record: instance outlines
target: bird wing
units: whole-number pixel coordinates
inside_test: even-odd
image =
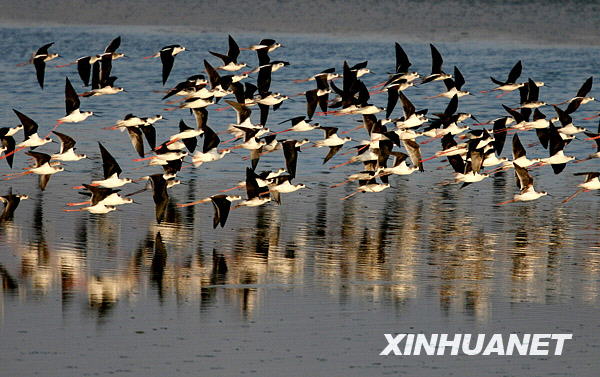
[[[522,70],[522,64],[520,59],[513,67],[509,73],[506,83],[516,83],[517,79],[520,77]]]
[[[103,164],[103,168],[104,178],[107,179],[116,173],[118,175],[122,173],[122,170],[117,162],[114,158],[102,144],[99,141],[98,143],[101,153]]]
[[[48,55],[48,49],[55,43],[53,42],[46,44],[41,47],[36,51],[35,55]]]
[[[13,112],[16,114],[24,129],[25,140],[30,136],[38,132],[38,124],[30,118],[25,115],[17,110],[13,109]]]
[[[45,67],[46,65],[44,60],[45,56],[41,56],[36,58],[33,60],[34,68],[35,66],[37,80],[41,88],[43,89],[44,85]]]
[[[576,97],[585,97],[590,91],[592,87],[593,81],[593,76],[590,76],[582,85],[578,91],[576,95]]]
[[[160,56],[162,64],[162,81],[163,85],[165,84],[169,76],[174,64],[174,60],[175,58],[172,54],[173,49],[162,49],[160,52]]]
[[[74,147],[76,143],[74,139],[67,135],[56,131],[52,131],[54,134],[58,136],[61,141],[60,155],[61,154],[66,152],[69,150]]]
[[[127,127],[127,129],[132,145],[137,153],[142,159],[144,156],[144,148],[141,129],[138,127]]]
[[[431,55],[432,59],[432,68],[431,73],[434,74],[438,74],[442,73],[442,69],[443,59],[441,55],[437,49],[433,44],[430,44]]]
[[[409,68],[411,64],[407,55],[401,46],[396,41],[395,46],[395,51],[396,63],[395,70],[396,68],[396,73],[407,73]]]
[[[65,99],[66,115],[70,114],[75,110],[79,109],[80,105],[80,101],[78,96],[70,81],[67,76],[65,87]]]
[[[414,140],[410,139],[403,139],[402,142],[410,157],[413,166],[419,167],[419,171],[423,172],[424,170],[420,151],[420,147],[418,143]]]
[[[120,46],[121,42],[121,38],[122,37],[118,36],[110,42],[103,52],[108,53],[114,53]]]

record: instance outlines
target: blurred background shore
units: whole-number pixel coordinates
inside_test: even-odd
[[[223,2],[184,0],[165,1],[119,0],[94,1],[62,0],[54,1],[26,0],[18,1],[0,0],[0,23],[43,26],[60,24],[77,25],[139,25],[170,26],[180,30],[238,33],[245,31],[258,32],[321,33],[352,37],[379,35],[397,40],[447,42],[476,40],[555,45],[600,45],[600,29],[597,24],[600,1],[508,1],[460,0],[423,1],[401,0],[322,1],[242,0],[230,0]]]

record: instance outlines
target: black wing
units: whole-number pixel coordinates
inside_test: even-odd
[[[73,148],[75,148],[74,147],[76,143],[74,139],[67,135],[56,131],[52,131],[54,134],[58,136],[61,141],[61,145],[60,154],[64,153]]]
[[[398,88],[387,88],[388,98],[386,109],[386,118],[389,118],[393,111],[398,101],[399,97],[399,90],[396,89]]]
[[[215,148],[217,148],[220,142],[220,138],[218,136],[216,132],[206,125],[204,128],[204,135],[203,133],[204,139],[203,148],[202,153],[206,153]]]
[[[41,88],[43,89],[44,85],[45,67],[46,65],[44,60],[45,56],[41,56],[39,57],[34,59],[33,62],[36,72],[36,74],[37,80]]]
[[[412,116],[415,112],[416,111],[415,107],[409,99],[405,96],[403,92],[399,92],[399,97],[402,103],[404,114],[405,119],[407,119]]]
[[[143,158],[144,156],[144,148],[142,136],[142,130],[138,127],[127,127],[127,129],[132,145],[139,156]]]
[[[430,44],[431,53],[432,61],[432,68],[431,73],[434,74],[438,74],[442,73],[442,69],[443,59],[441,55],[438,50],[437,50],[433,44]]]
[[[38,124],[30,118],[25,115],[17,110],[13,109],[13,112],[16,114],[24,129],[25,141],[30,136],[38,132]]]
[[[296,140],[287,140],[282,143],[284,156],[285,158],[286,168],[291,178],[291,179],[295,178],[297,162],[298,153],[298,149],[296,146]]]
[[[258,75],[257,82],[258,93],[262,96],[268,92],[270,88],[271,82],[271,78],[272,68],[269,64],[268,66],[264,66],[260,68]]]
[[[169,76],[174,64],[174,60],[175,58],[172,54],[172,49],[164,49],[160,51],[160,56],[162,64],[162,81],[163,85],[165,84]]]
[[[48,55],[48,49],[55,43],[53,42],[46,44],[41,47],[37,50],[35,55]]]
[[[101,88],[100,77],[100,61],[97,61],[92,64],[92,79],[91,86],[92,90]]]
[[[462,86],[465,84],[465,80],[464,77],[458,68],[455,65],[454,70],[454,81],[455,87],[459,90],[461,90]]]
[[[110,82],[110,76],[112,68],[112,55],[110,54],[105,54],[103,55],[102,56],[101,63],[100,82],[100,86],[101,88],[107,86],[112,86]]]
[[[5,158],[10,168],[12,169],[13,163],[15,146],[16,144],[15,139],[11,136],[2,136],[4,137],[0,137],[0,141],[3,147],[6,148],[5,152]]]
[[[518,178],[519,185],[521,190],[525,190],[533,185],[533,179],[529,173],[528,173],[527,169],[515,164],[515,166],[514,164],[516,174]]]
[[[510,72],[507,79],[506,83],[516,83],[517,79],[520,77],[522,70],[522,64],[520,60],[513,66],[513,67]]]
[[[107,179],[116,173],[118,175],[122,173],[122,170],[117,162],[114,158],[99,141],[98,143],[101,153],[103,164],[103,168],[104,178]]]
[[[65,99],[66,115],[68,115],[80,108],[80,101],[78,96],[70,81],[67,76],[65,87]]]
[[[50,155],[44,153],[38,152],[29,151],[24,153],[34,158],[36,163],[34,167],[39,167],[50,161],[51,157]]]
[[[587,79],[577,92],[576,97],[585,97],[590,91],[592,87],[593,81],[593,76],[592,76]]]
[[[122,37],[118,36],[110,42],[108,46],[105,48],[104,52],[107,53],[114,53],[120,46],[121,42],[121,38]]]
[[[330,160],[331,158],[335,156],[342,147],[342,145],[337,145],[339,146],[333,146],[329,147],[329,151],[327,155],[325,157],[323,161],[323,165],[324,164]]]
[[[305,95],[307,103],[307,116],[308,118],[312,118],[316,109],[317,105],[319,101],[317,94],[318,89],[314,89],[305,92]]]
[[[213,228],[216,228],[219,224],[224,227],[228,217],[230,211],[231,203],[232,202],[227,199],[226,195],[216,195],[210,198],[214,208]]]
[[[77,60],[77,67],[78,73],[84,85],[85,86],[89,86],[90,75],[91,71],[91,66],[90,62],[91,56],[86,56],[88,57],[84,57]]]
[[[240,53],[240,50],[238,45],[233,38],[232,38],[230,34],[228,37],[228,41],[229,47],[227,55],[231,58],[234,63],[237,63],[237,59]]]
[[[407,73],[409,68],[411,64],[407,55],[400,45],[396,41],[395,45],[396,65],[395,70],[396,68],[396,73]]]
[[[420,147],[418,143],[414,140],[408,139],[403,139],[402,142],[405,148],[408,152],[413,165],[419,168],[419,171],[423,172],[424,170],[420,151]]]
[[[156,147],[156,130],[154,126],[150,125],[144,125],[146,126],[141,126],[141,129],[149,145],[150,149],[155,149]]]
[[[215,89],[216,87],[220,85],[220,76],[216,70],[212,66],[208,61],[204,60],[205,69],[209,78],[210,86],[211,84],[211,89]]]
[[[260,189],[256,179],[254,171],[250,168],[246,168],[246,188],[248,199],[252,199],[259,196],[260,193]]]
[[[208,126],[207,125],[208,112],[206,108],[195,108],[197,109],[192,109],[193,114],[196,120],[196,128],[199,130],[204,129]]]
[[[517,159],[521,157],[526,156],[526,152],[521,142],[520,141],[518,134],[513,135],[512,146],[513,159]]]
[[[497,152],[499,156],[503,149],[505,143],[507,132],[506,125],[507,117],[503,117],[494,121],[493,126],[494,139],[493,142],[494,148]]]

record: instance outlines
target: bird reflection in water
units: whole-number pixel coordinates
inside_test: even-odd
[[[540,205],[506,207],[505,212],[491,213],[489,223],[473,216],[466,202],[471,194],[440,185],[430,191],[431,200],[415,199],[399,179],[380,201],[371,202],[367,195],[357,195],[344,201],[332,200],[325,186],[315,186],[315,199],[311,207],[303,211],[274,206],[241,209],[245,214],[244,223],[231,222],[229,229],[212,230],[209,223],[194,222],[194,212],[170,205],[161,224],[153,224],[131,252],[128,248],[128,239],[114,230],[119,217],[83,215],[74,222],[72,245],[62,242],[56,247],[50,224],[44,221],[43,193],[34,198],[30,233],[23,232],[18,222],[4,222],[0,232],[2,243],[15,252],[0,254],[0,274],[4,296],[36,297],[60,290],[64,313],[76,309],[75,300],[85,298],[89,311],[106,321],[122,301],[156,300],[163,305],[197,302],[201,313],[224,307],[236,308],[244,320],[255,318],[273,286],[316,285],[343,305],[350,305],[358,299],[402,309],[414,300],[430,296],[433,290],[440,309],[448,315],[460,313],[482,321],[486,321],[494,295],[504,294],[513,302],[550,302],[563,299],[574,288],[567,283],[565,265],[576,269],[586,300],[596,302],[598,294],[597,280],[600,275],[599,245],[593,236],[599,229],[589,228],[589,238],[578,239],[573,236],[578,230],[571,224],[573,212],[560,207],[549,209],[547,219],[539,220],[548,209]],[[497,202],[505,197],[506,180],[512,177],[506,172],[504,178],[495,179],[490,200]],[[582,250],[576,268],[565,254],[564,249]],[[207,226],[206,234],[194,231],[193,226]],[[220,237],[229,231],[234,236]],[[297,225],[298,218],[308,220]]]

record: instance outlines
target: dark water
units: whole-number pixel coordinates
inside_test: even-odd
[[[18,124],[12,107],[37,120],[44,135],[63,114],[64,75],[80,85],[74,67],[47,70],[45,91],[38,90],[32,66],[17,67],[38,45],[55,40],[55,50],[67,57],[56,65],[100,50],[117,34],[123,37],[122,51],[132,57],[115,62],[112,70],[128,93],[82,100],[82,109],[100,112],[102,117],[58,129],[78,140],[78,151],[94,158],[64,165],[68,170],[53,176],[46,192],[40,192],[32,175],[0,183],[0,193],[12,190],[32,196],[21,204],[13,221],[0,224],[0,375],[88,376],[93,375],[319,376],[410,375],[444,376],[521,375],[593,376],[598,374],[600,260],[598,236],[598,194],[587,192],[564,206],[560,200],[574,192],[579,179],[571,173],[599,169],[596,161],[573,165],[556,177],[548,167],[535,170],[536,187],[554,195],[531,203],[495,206],[517,192],[511,171],[463,189],[442,183],[451,178],[450,170],[441,159],[426,163],[426,173],[391,179],[393,187],[379,194],[362,194],[345,201],[338,200],[356,187],[328,188],[359,168],[355,164],[334,170],[328,168],[348,157],[338,156],[329,165],[321,166],[324,150],[310,149],[300,155],[297,180],[313,188],[284,196],[282,205],[233,210],[225,229],[212,230],[212,206],[208,204],[181,209],[171,205],[164,223],[157,226],[149,192],[135,198],[142,205],[129,205],[105,216],[62,212],[65,203],[81,199],[71,187],[99,177],[100,161],[96,143],[101,140],[119,161],[127,176],[135,178],[158,171],[135,162],[127,135],[102,129],[130,112],[143,116],[162,113],[170,119],[157,125],[160,140],[175,132],[180,117],[193,125],[193,118],[185,111],[167,114],[162,111],[159,61],[141,60],[167,44],[180,43],[191,50],[178,56],[168,85],[201,71],[208,50],[225,51],[226,35],[143,28],[1,28],[0,36],[4,43],[0,81],[0,120],[3,126]],[[448,70],[458,64],[467,81],[465,88],[475,93],[490,88],[489,74],[503,78],[518,59],[524,60],[523,77],[547,82],[541,97],[551,104],[572,97],[586,77],[598,72],[600,48],[563,48],[467,43],[438,45]],[[386,344],[383,333],[574,333],[562,356],[468,357],[378,357]],[[337,39],[319,36],[274,35],[288,47],[275,51],[271,58],[289,60],[292,65],[274,74],[272,88],[290,96],[315,84],[292,84],[292,79],[305,78],[326,68],[368,59],[375,75],[363,77],[369,85],[380,82],[393,67],[393,40]],[[181,171],[182,184],[170,190],[172,201],[182,203],[206,197],[243,179],[246,163],[239,160],[247,152],[239,152],[217,162]],[[516,93],[497,100],[492,94],[461,98],[460,109],[485,120],[503,115],[500,104],[517,105]],[[422,97],[438,93],[442,85],[432,84],[406,91],[417,107],[439,112],[447,105],[444,99],[426,100]],[[430,66],[428,45],[402,43],[418,72],[427,73]],[[269,126],[278,130],[277,122],[304,113],[302,96],[271,114]],[[219,131],[234,120],[232,111],[210,112],[209,125]],[[360,116],[319,118],[321,124],[351,129]],[[598,106],[590,103],[575,115],[576,123],[595,131],[596,123],[580,119],[598,112]],[[576,140],[567,147],[567,152],[583,158],[593,151],[591,142]],[[281,167],[284,158],[280,152],[263,157],[258,170]],[[234,35],[241,46],[256,43],[263,35]],[[422,147],[427,157],[440,147],[436,141]],[[27,165],[24,154],[15,156],[15,171]],[[528,156],[545,157],[547,152],[533,145]],[[255,64],[255,54],[243,51],[243,60]],[[320,131],[290,136],[321,138]],[[535,143],[534,134],[523,134],[524,144]],[[385,97],[376,96],[372,102],[384,107]],[[0,161],[0,175],[12,172]],[[55,154],[56,145],[39,148]],[[510,156],[509,140],[502,156]],[[364,139],[359,130],[351,136]]]

